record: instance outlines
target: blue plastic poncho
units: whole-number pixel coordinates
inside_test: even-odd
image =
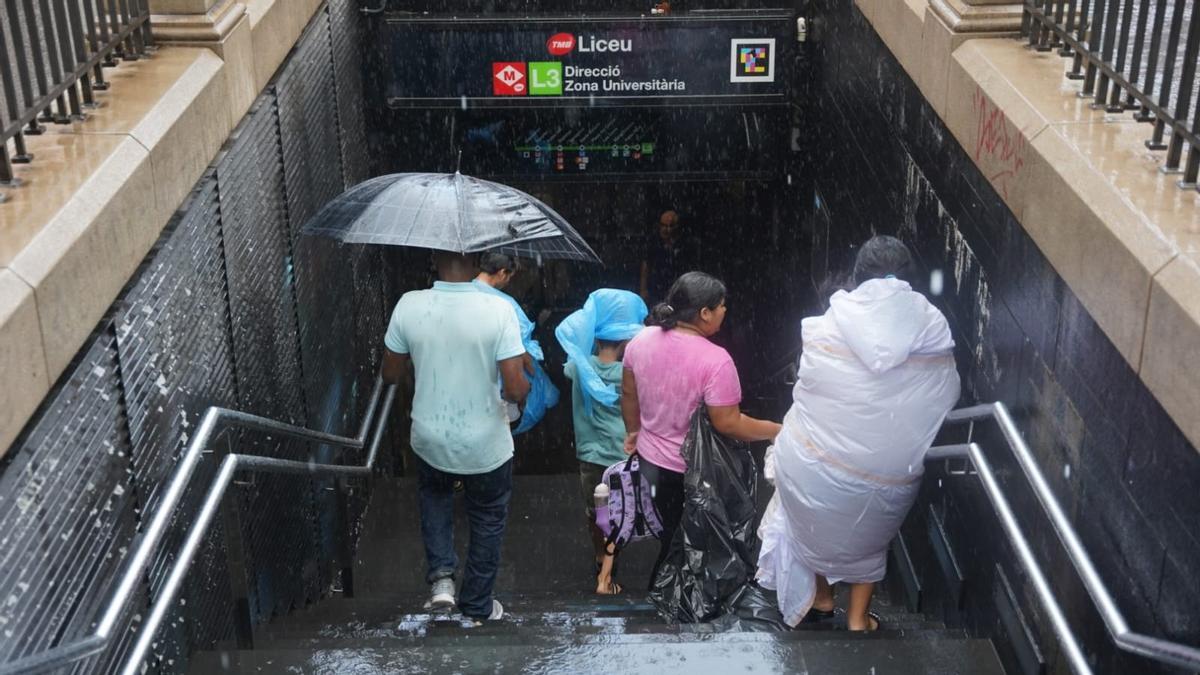
[[[532,336],[535,325],[528,317],[516,299],[504,292],[477,279],[470,282],[479,290],[503,299],[510,304],[516,313],[522,342],[528,352],[536,362],[544,360],[544,356],[541,346]]]
[[[583,307],[570,315],[555,329],[555,335],[567,354],[568,361],[575,364],[584,397],[584,408],[590,415],[593,400],[609,406],[616,405],[618,398],[617,386],[606,384],[592,366],[590,357],[593,352],[595,340],[623,341],[631,339],[642,330],[648,311],[645,303],[637,294],[623,290],[605,288],[597,290],[590,294]]]
[[[539,343],[532,336],[535,325],[528,317],[521,306],[512,296],[481,281],[471,281],[480,291],[494,295],[507,301],[513,308],[518,321],[522,342],[526,350],[534,360],[533,368],[534,372],[529,378],[531,386],[519,424],[513,431],[514,436],[527,431],[537,424],[544,416],[546,411],[556,405],[559,399],[559,392],[541,366],[540,361],[544,360],[544,353]]]

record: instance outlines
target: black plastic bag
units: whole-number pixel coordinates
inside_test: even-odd
[[[775,592],[761,587],[750,581],[734,596],[726,602],[726,613],[711,623],[720,630],[730,632],[775,632],[792,630],[786,623],[778,607],[777,596]]]
[[[701,405],[692,418],[689,431],[681,450],[688,467],[684,477],[685,500],[682,519],[673,539],[667,556],[653,581],[649,599],[667,620],[690,623],[710,621],[729,610],[729,604],[740,597],[745,586],[751,582],[756,568],[757,536],[757,493],[758,470],[744,443],[723,437],[713,427],[705,407]]]

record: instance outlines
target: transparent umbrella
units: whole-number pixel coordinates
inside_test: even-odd
[[[305,225],[303,233],[332,237],[345,243],[380,244],[425,248],[467,253],[495,250],[527,258],[549,258],[601,263],[600,259],[578,232],[557,212],[531,195],[510,186],[454,173],[400,173],[375,178],[357,185],[330,202]]]

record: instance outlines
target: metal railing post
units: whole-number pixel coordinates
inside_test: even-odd
[[[223,529],[223,541],[226,559],[226,569],[229,579],[233,603],[235,640],[238,649],[245,650],[253,649],[253,623],[249,598],[250,594],[249,583],[251,577],[248,568],[240,506],[234,492],[234,497],[223,499],[221,503],[220,512]],[[230,450],[230,442],[219,445],[224,449],[213,453],[214,459],[222,463],[233,454]]]
[[[338,557],[336,563],[336,572],[338,574],[343,597],[352,598],[355,592],[354,586],[353,555],[354,550],[352,538],[349,531],[350,518],[348,477],[335,477],[335,488],[336,520],[341,526],[338,539]]]

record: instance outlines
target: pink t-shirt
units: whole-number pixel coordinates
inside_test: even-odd
[[[675,330],[665,331],[656,326],[642,331],[627,345],[624,357],[624,367],[632,372],[635,378],[640,409],[641,430],[637,442],[638,455],[656,466],[681,473],[685,471],[686,465],[680,451],[689,427],[690,418],[702,401],[709,406],[727,406],[740,404],[742,393],[736,368],[728,352],[703,337]]]

